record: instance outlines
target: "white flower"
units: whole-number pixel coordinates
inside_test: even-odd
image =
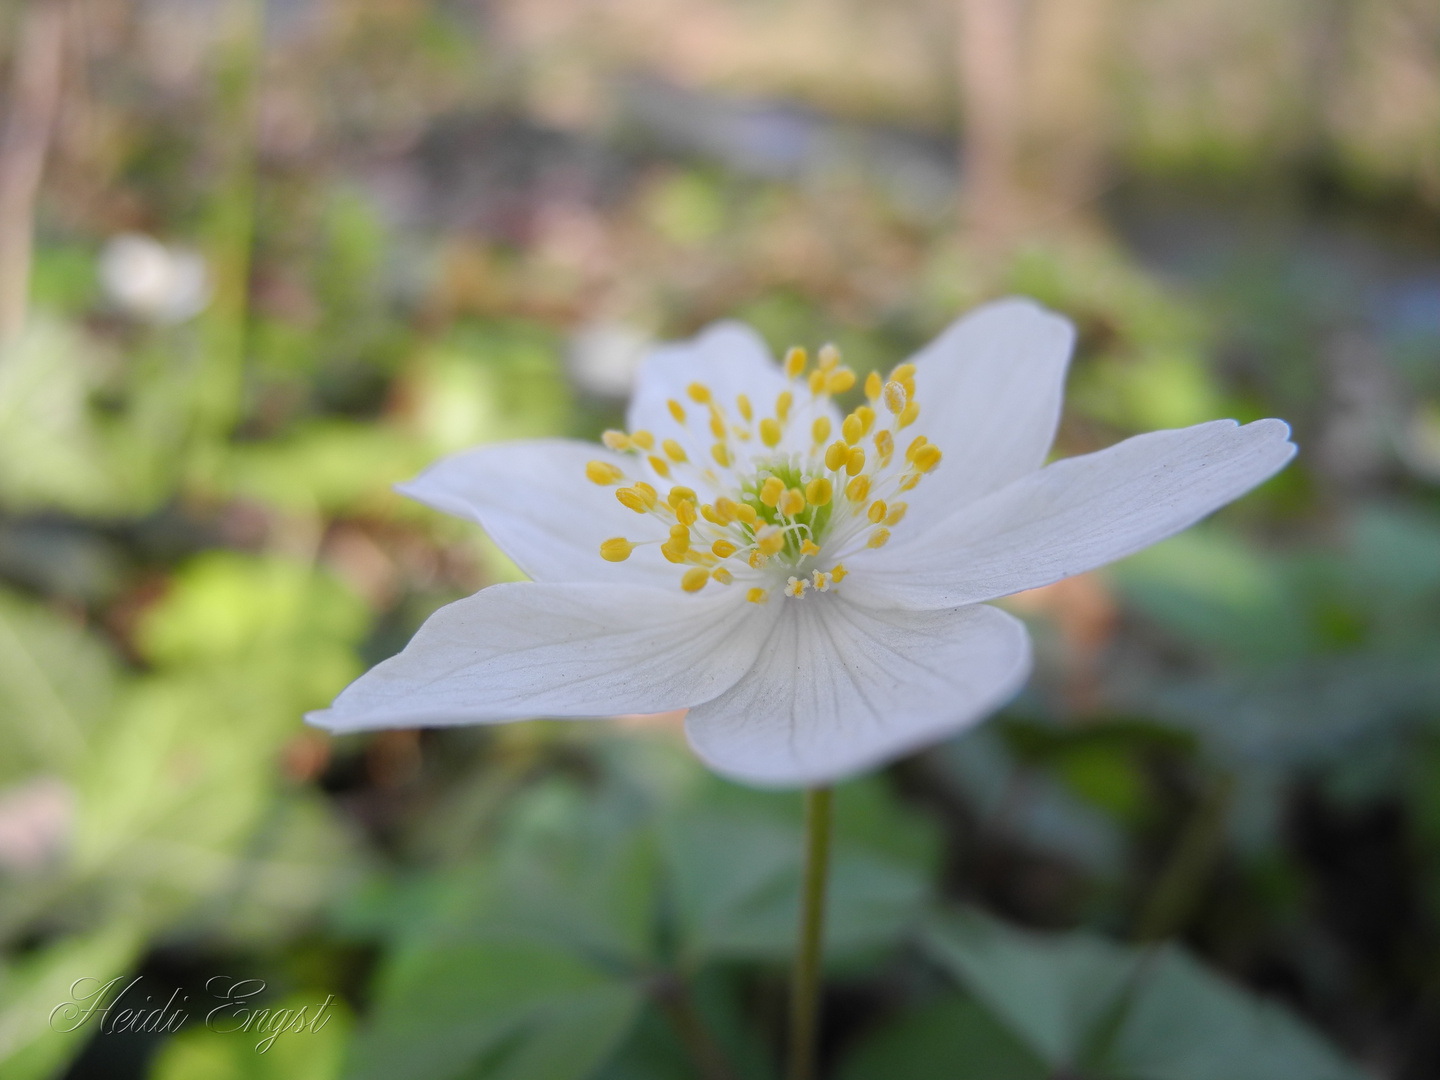
[[[204,260],[198,253],[180,247],[169,247],[146,235],[134,233],[116,235],[107,242],[100,255],[99,274],[104,292],[116,305],[134,317],[161,324],[180,323],[196,315],[208,305],[211,291]]]
[[[334,730],[502,722],[538,716],[591,717],[689,708],[686,731],[696,753],[717,772],[760,786],[818,785],[864,770],[972,725],[1009,699],[1028,677],[1032,652],[1022,623],[983,601],[1048,584],[1117,559],[1182,530],[1277,472],[1295,453],[1282,420],[1219,421],[1138,436],[1102,451],[1043,466],[1058,422],[1073,332],[1068,322],[1026,300],[988,304],[957,323],[887,380],[866,380],[867,403],[842,418],[831,399],[856,381],[828,346],[813,366],[795,349],[778,368],[755,333],[733,322],[712,327],[691,342],[660,348],[645,361],[628,415],[629,432],[607,432],[604,448],[560,439],[481,447],[444,459],[401,490],[435,508],[477,521],[534,581],[495,585],[433,614],[405,650],[363,676],[309,721]]]

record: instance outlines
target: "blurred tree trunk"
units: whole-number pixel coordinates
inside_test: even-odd
[[[61,0],[33,0],[20,14],[13,48],[10,86],[3,133],[0,137],[0,343],[14,337],[23,327],[27,311],[36,199],[52,134],[61,91],[65,12]]]

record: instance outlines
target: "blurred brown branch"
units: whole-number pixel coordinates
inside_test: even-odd
[[[0,341],[9,340],[21,330],[25,320],[28,297],[35,203],[54,126],[61,90],[65,11],[62,0],[35,0],[21,13],[12,64],[10,95],[3,134],[0,138]]]

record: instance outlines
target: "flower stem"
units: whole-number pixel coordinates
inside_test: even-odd
[[[821,952],[832,826],[832,792],[827,786],[807,789],[805,799],[805,851],[799,936],[792,981],[789,1080],[814,1080],[816,1058]]]

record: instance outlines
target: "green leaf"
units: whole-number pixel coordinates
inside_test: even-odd
[[[325,995],[293,995],[274,1005],[274,1011],[304,1011],[311,1018],[304,1029],[274,1031],[274,1041],[264,1048],[260,1044],[272,1033],[258,1029],[252,1032],[215,1030],[207,1027],[189,1027],[168,1039],[153,1062],[147,1080],[338,1080],[354,1021],[343,1003],[329,1002],[317,1023],[315,1009]]]
[[[461,1077],[490,1080],[578,1080],[596,1067],[624,1039],[640,1008],[642,996],[637,983],[600,968],[561,945],[534,940],[444,940],[399,951],[389,959],[380,975],[373,1021],[356,1041],[346,1074],[350,1080],[389,1080],[400,1075],[410,1080],[448,1080]]]
[[[953,995],[905,1013],[863,1037],[839,1071],[840,1080],[1048,1080],[1052,1071],[1009,1031],[970,998]]]

